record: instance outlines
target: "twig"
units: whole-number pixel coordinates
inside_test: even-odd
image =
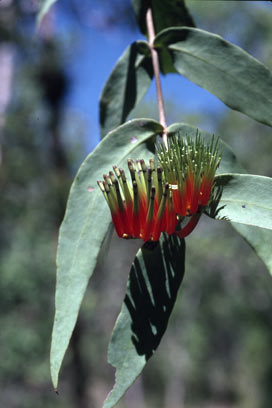
[[[158,108],[159,116],[159,120],[164,129],[162,137],[163,141],[165,145],[166,149],[168,149],[167,136],[167,128],[163,98],[160,77],[160,71],[159,60],[157,51],[154,47],[153,44],[155,36],[155,31],[153,22],[152,11],[149,7],[146,14],[146,21],[148,36],[149,44],[151,51],[152,61],[155,78],[157,97]]]

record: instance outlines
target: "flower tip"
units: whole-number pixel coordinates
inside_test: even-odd
[[[116,165],[114,165],[113,168],[114,172],[118,179],[119,177],[120,179],[120,171]]]
[[[164,193],[167,193],[170,187],[169,183],[165,183],[164,186]]]
[[[156,191],[156,190],[155,186],[152,186],[151,189],[151,199],[154,199]]]
[[[106,183],[108,182],[103,181],[103,186],[107,194],[111,193],[110,192],[110,189],[108,184]]]
[[[105,191],[104,186],[102,181],[98,180],[97,183],[101,190],[104,191]]]

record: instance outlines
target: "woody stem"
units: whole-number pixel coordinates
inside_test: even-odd
[[[146,14],[146,22],[148,35],[149,45],[151,50],[151,54],[156,86],[157,99],[159,118],[160,123],[164,128],[162,138],[165,145],[166,149],[168,148],[167,137],[167,127],[163,99],[161,83],[160,76],[160,70],[158,54],[154,46],[155,31],[153,22],[152,11],[149,7]]]

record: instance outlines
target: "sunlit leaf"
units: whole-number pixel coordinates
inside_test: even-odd
[[[184,274],[185,248],[185,242],[174,236],[163,235],[158,243],[146,244],[138,252],[131,269],[124,301],[113,331],[108,352],[108,362],[116,368],[115,385],[104,404],[104,408],[113,408],[142,371],[147,361],[156,350],[166,329]]]
[[[104,198],[96,183],[106,173],[111,169],[112,165],[125,166],[127,157],[134,158],[133,154],[137,151],[137,154],[145,153],[147,149],[146,142],[151,138],[155,138],[156,134],[162,132],[162,126],[156,121],[144,119],[138,119],[129,122],[107,135],[94,151],[85,159],[78,172],[72,185],[69,197],[65,216],[60,230],[57,261],[56,308],[51,347],[51,374],[54,387],[57,388],[60,367],[78,316],[79,309],[89,280],[97,263],[99,252],[110,224],[110,213]]]
[[[248,243],[264,263],[270,273],[272,274],[272,253],[271,249],[272,235],[272,231],[270,230],[250,225],[235,223],[231,223],[233,227]],[[220,166],[217,170],[217,175],[224,173],[246,173],[246,172],[239,163],[237,159],[229,146],[220,140],[220,144],[223,148],[223,155]],[[172,134],[194,137],[197,129],[196,127],[186,124],[180,123],[171,125],[168,129],[169,133]],[[212,136],[211,134],[200,129],[201,136],[209,141]]]
[[[272,275],[272,253],[271,249],[272,237],[272,231],[264,228],[255,227],[237,223],[231,223],[234,228],[245,240],[252,248],[264,263],[271,275]]]
[[[104,87],[100,100],[100,117],[101,139],[109,132],[124,122],[131,111],[140,101],[148,89],[153,77],[153,70],[149,47],[147,43],[143,41],[138,41],[129,46],[117,62]]]
[[[223,39],[222,37],[202,30],[184,27],[185,28],[174,28],[166,29],[157,36],[155,40],[155,45],[160,52],[169,50],[173,59],[173,64],[178,72],[193,82],[206,89],[220,99],[231,108],[247,115],[262,123],[272,126],[272,72],[257,60],[240,48]]]
[[[272,230],[272,202],[271,198],[272,186],[272,179],[268,177],[244,174],[223,174],[215,177],[215,182],[217,186],[222,187],[222,191],[220,196],[220,200],[213,216],[218,219],[226,219],[230,221],[259,227]]]

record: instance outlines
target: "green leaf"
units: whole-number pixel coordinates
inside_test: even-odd
[[[272,274],[272,253],[271,249],[272,235],[272,231],[270,230],[254,226],[236,223],[232,223],[233,228],[243,237],[264,263],[270,273]],[[220,166],[217,170],[217,175],[224,173],[246,173],[246,172],[239,163],[237,159],[229,146],[220,140],[220,144],[223,148],[223,155]],[[171,125],[168,129],[168,134],[179,134],[185,136],[194,137],[197,128],[187,124],[179,123]],[[199,130],[203,138],[209,141],[212,136],[211,134],[200,129]]]
[[[272,235],[272,231],[267,229],[256,227],[249,226],[244,224],[232,223],[232,225],[234,228],[245,240],[252,248],[264,263],[271,275],[272,275],[272,254],[271,249]]]
[[[151,0],[152,14],[155,31],[157,33],[166,28],[176,26],[186,26],[195,27],[195,24],[183,0]],[[145,0],[132,0],[133,7],[135,12],[137,21],[142,33],[147,35],[146,20],[146,12],[149,5],[149,2]],[[159,55],[160,63],[160,69],[163,74],[177,72],[174,66],[168,49],[164,48]]]
[[[272,230],[272,202],[271,198],[272,186],[272,179],[268,177],[244,174],[223,174],[215,177],[215,184],[220,187],[222,187],[222,194],[216,210],[213,215],[216,219],[226,219],[230,221]]]
[[[144,119],[138,119],[129,122],[108,134],[92,153],[85,159],[78,172],[72,185],[67,205],[66,213],[60,231],[57,258],[56,308],[51,347],[51,374],[54,387],[57,388],[60,367],[76,322],[80,306],[89,280],[96,266],[100,249],[110,224],[111,216],[104,198],[96,183],[106,173],[111,169],[112,165],[125,166],[127,157],[137,154],[145,153],[147,149],[146,143],[151,137],[155,142],[155,135],[163,131],[162,126],[156,121]]]
[[[114,387],[104,404],[104,408],[111,408],[116,404],[142,371],[147,361],[157,348],[166,329],[184,274],[185,250],[185,242],[174,236],[163,235],[158,243],[146,244],[139,250],[132,266],[129,277],[126,294],[122,307],[114,328],[108,351],[108,362],[116,368],[116,379]]]
[[[228,145],[219,138],[219,149],[223,149],[223,153],[221,162],[216,174],[229,173],[243,173],[244,171],[234,154],[229,145]],[[213,136],[211,133],[185,123],[176,123],[168,127],[168,136],[174,135],[182,137],[187,137],[194,138],[196,134],[197,130],[201,133],[200,134],[204,141],[210,142],[210,141]]]
[[[52,6],[57,0],[39,0],[39,11],[37,17],[37,25],[39,28],[39,24],[40,26],[42,20]]]
[[[194,27],[195,25],[193,20],[185,5],[184,0],[150,0],[150,2],[145,0],[132,0],[132,3],[138,24],[142,33],[146,35],[147,31],[146,26],[146,12],[150,3],[151,5],[154,25],[155,31],[157,33],[166,28],[176,26],[190,26]]]
[[[172,56],[173,64],[178,72],[193,82],[206,89],[220,99],[231,108],[247,115],[262,123],[272,126],[272,73],[261,63],[240,48],[223,39],[222,37],[202,30],[185,27],[183,28],[171,28],[159,33],[155,40],[155,45],[159,52],[165,52],[165,49],[169,50]]]
[[[104,87],[100,100],[100,117],[101,139],[109,132],[124,122],[131,111],[140,101],[148,89],[153,77],[153,70],[149,47],[147,43],[143,41],[138,41],[129,46],[117,62]]]

